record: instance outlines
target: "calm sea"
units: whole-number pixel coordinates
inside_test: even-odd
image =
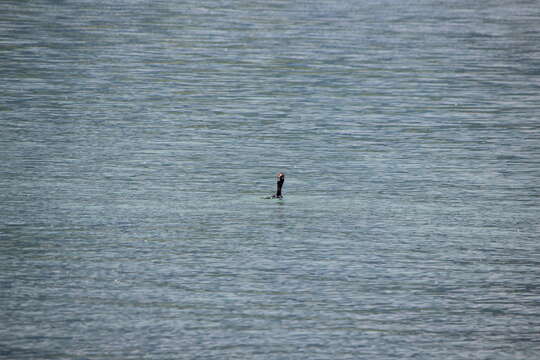
[[[540,7],[535,0],[448,1],[284,0],[86,1],[2,0],[0,12],[0,359],[23,359],[537,359],[540,355]],[[263,199],[275,191],[275,173],[285,171],[284,200]]]

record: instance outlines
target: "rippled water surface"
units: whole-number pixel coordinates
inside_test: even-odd
[[[304,1],[194,1],[20,1],[0,1],[0,358],[14,359],[535,359],[540,354],[540,197],[540,8],[536,1]],[[286,173],[283,200],[270,200],[278,170]]]

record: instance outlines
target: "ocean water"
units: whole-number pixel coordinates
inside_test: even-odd
[[[6,0],[0,6],[0,359],[535,359],[540,355],[540,117],[540,8],[536,1],[309,1],[209,0],[164,1]],[[275,173],[285,171],[284,200],[264,199],[275,191]]]

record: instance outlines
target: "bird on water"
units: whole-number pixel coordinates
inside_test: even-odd
[[[277,189],[275,194],[270,197],[273,198],[277,198],[281,199],[283,198],[282,191],[282,187],[284,183],[285,178],[285,174],[283,172],[279,172],[276,176],[277,180]]]

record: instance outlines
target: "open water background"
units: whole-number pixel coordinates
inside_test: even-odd
[[[540,193],[540,8],[537,1],[287,1],[283,0],[89,1],[0,1],[0,359],[536,359],[540,353]],[[285,171],[284,201],[262,199],[274,191],[276,172]]]

